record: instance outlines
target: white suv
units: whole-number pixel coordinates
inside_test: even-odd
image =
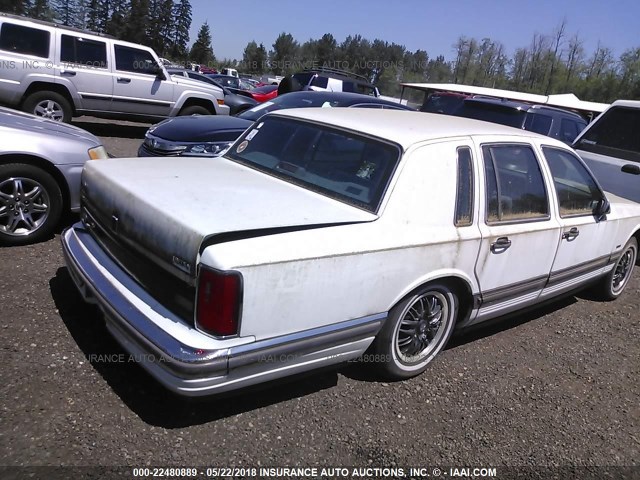
[[[229,108],[224,105],[224,95],[221,89],[202,85],[191,80],[171,77],[153,50],[144,46],[118,40],[112,37],[95,34],[54,24],[0,13],[0,103],[40,116],[68,123],[72,117],[88,114],[96,116],[134,120],[153,120],[180,115],[205,114],[229,114]]]

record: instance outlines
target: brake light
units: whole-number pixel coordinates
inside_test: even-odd
[[[242,293],[242,277],[240,273],[233,271],[223,271],[201,268],[199,276],[196,311],[196,326],[207,333],[217,336],[230,336],[239,334],[239,326],[240,308]]]

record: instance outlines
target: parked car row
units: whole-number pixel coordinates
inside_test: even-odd
[[[366,108],[410,110],[409,108],[396,103],[361,94],[307,91],[299,91],[276,97],[272,100],[247,109],[233,117],[199,116],[168,119],[151,127],[145,135],[145,139],[138,151],[138,156],[216,156],[225,150],[252,124],[267,113],[283,109],[311,107],[334,108],[346,107],[353,108]]]
[[[425,114],[380,98],[376,87],[346,72],[324,69],[301,72],[258,90],[236,75],[204,75],[188,69],[166,68],[152,50],[106,37],[2,14],[0,18],[0,62],[20,62],[27,56],[51,63],[44,74],[36,65],[1,74],[0,100],[36,114],[0,110],[0,225],[0,244],[20,245],[48,237],[65,211],[79,212],[81,221],[64,231],[61,242],[69,272],[83,297],[103,310],[108,330],[163,386],[182,395],[199,396],[225,392],[368,355],[380,376],[396,380],[419,375],[446,345],[453,332],[589,287],[601,298],[612,301],[622,294],[638,261],[640,237],[640,146],[636,133],[640,124],[640,102],[617,101],[574,140],[580,156],[568,145],[586,124],[578,115],[559,109],[488,98],[460,97],[452,116]],[[62,122],[86,113],[108,117],[167,119],[149,128],[138,153],[141,158],[110,159],[97,137]]]

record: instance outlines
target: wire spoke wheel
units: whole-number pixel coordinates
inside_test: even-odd
[[[613,275],[611,279],[611,289],[613,293],[617,295],[623,291],[631,275],[636,260],[637,252],[636,244],[628,245],[626,249],[623,253],[614,268]]]
[[[416,297],[405,308],[401,315],[396,334],[395,345],[397,356],[404,363],[411,364],[416,363],[429,356],[442,340],[446,330],[446,320],[450,315],[450,308],[448,300],[443,293],[436,291],[429,291]]]

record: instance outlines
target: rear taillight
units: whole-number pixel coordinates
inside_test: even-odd
[[[242,291],[242,277],[239,272],[214,270],[201,267],[199,277],[197,294],[196,323],[197,328],[207,333],[217,336],[228,336],[237,335],[239,330],[239,322]]]

